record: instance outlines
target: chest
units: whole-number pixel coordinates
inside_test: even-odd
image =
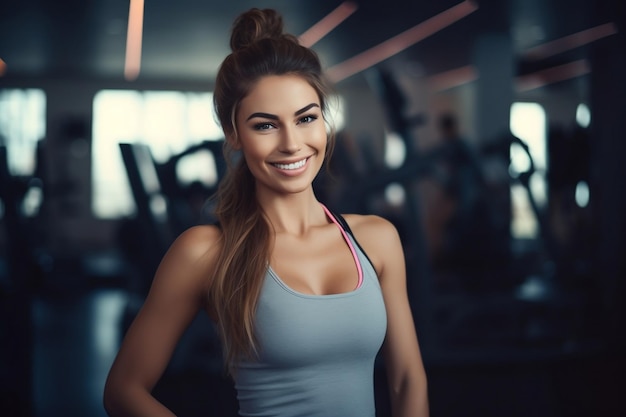
[[[353,291],[359,283],[359,266],[353,252],[354,248],[351,242],[346,239],[337,228],[332,225],[307,239],[298,239],[290,237],[277,237],[272,253],[270,264],[273,270],[287,286],[297,292],[314,295],[338,294]]]
[[[256,321],[256,330],[259,337],[263,363],[275,366],[307,366],[319,363],[340,363],[347,360],[361,360],[374,357],[381,345],[386,331],[386,315],[384,302],[377,278],[370,267],[365,269],[363,284],[357,289],[347,293],[317,296],[298,293],[292,290],[270,269],[266,277],[257,308]]]

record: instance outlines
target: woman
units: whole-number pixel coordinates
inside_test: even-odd
[[[219,185],[216,210],[219,225],[194,226],[179,236],[162,260],[145,303],[127,333],[109,375],[104,394],[105,407],[111,416],[173,416],[150,393],[164,370],[181,335],[199,310],[204,309],[219,327],[226,363],[234,379],[241,416],[374,416],[373,370],[375,357],[382,344],[394,416],[427,416],[426,380],[407,296],[402,248],[396,230],[388,221],[376,216],[346,215],[345,220],[331,213],[316,198],[311,185],[333,145],[325,121],[327,92],[317,54],[298,44],[296,37],[283,33],[281,16],[271,10],[251,9],[234,22],[231,40],[232,53],[225,59],[218,73],[214,98],[216,111],[225,135],[228,160],[234,150],[242,155]]]

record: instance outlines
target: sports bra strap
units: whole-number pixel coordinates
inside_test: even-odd
[[[327,210],[329,211],[332,216],[336,219],[338,224],[344,229],[344,231],[350,235],[357,246],[366,258],[374,270],[375,270],[374,266],[371,260],[365,251],[356,238],[345,218],[340,214],[330,210],[323,206]]]

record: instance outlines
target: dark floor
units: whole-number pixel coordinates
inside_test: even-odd
[[[106,416],[102,406],[102,393],[106,376],[117,349],[120,338],[119,322],[126,300],[122,291],[109,289],[83,294],[73,300],[65,300],[61,297],[52,299],[38,297],[33,302],[34,336],[34,378],[33,382],[34,394],[35,416]]]
[[[432,417],[491,416],[521,417],[626,416],[623,397],[626,392],[626,365],[620,353],[607,348],[601,339],[590,337],[563,342],[559,338],[538,337],[524,341],[515,337],[520,321],[540,335],[540,325],[529,319],[513,321],[512,315],[497,305],[508,302],[491,297],[476,303],[473,308],[465,307],[464,317],[474,314],[475,320],[465,320],[453,337],[440,335],[438,343],[424,347],[423,353],[428,375]],[[101,397],[106,374],[117,350],[129,300],[127,293],[115,286],[93,285],[77,290],[38,291],[36,295],[20,296],[5,293],[3,299],[1,335],[7,335],[12,339],[3,339],[0,403],[0,415],[38,417],[105,417]],[[205,318],[199,317],[183,340],[166,374],[154,393],[181,416],[235,416],[236,404],[232,387],[222,374],[211,325]],[[384,387],[384,373],[377,368],[376,383],[380,417],[389,415]],[[486,340],[480,332],[481,328],[491,328],[492,340]],[[30,381],[33,387],[30,396],[23,391]],[[32,320],[32,333],[26,332],[29,315]],[[557,323],[561,330],[568,328],[566,320]],[[30,366],[32,379],[26,378]]]

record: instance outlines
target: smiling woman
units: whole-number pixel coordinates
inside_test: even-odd
[[[276,11],[252,9],[235,20],[231,40],[232,53],[224,60],[215,82],[214,105],[225,136],[226,160],[232,163],[217,192],[215,210],[219,224],[192,227],[176,239],[160,264],[144,305],[128,331],[107,380],[104,401],[110,416],[173,416],[151,394],[184,331],[200,309],[205,311],[217,324],[223,344],[226,365],[236,385],[240,416],[310,416],[375,417],[374,363],[381,346],[385,360],[393,416],[428,416],[426,379],[407,295],[404,255],[396,229],[386,220],[376,216],[334,214],[315,197],[313,181],[332,151],[334,136],[327,133],[328,91],[317,55],[283,30],[282,18]],[[230,158],[236,151],[242,158]]]

